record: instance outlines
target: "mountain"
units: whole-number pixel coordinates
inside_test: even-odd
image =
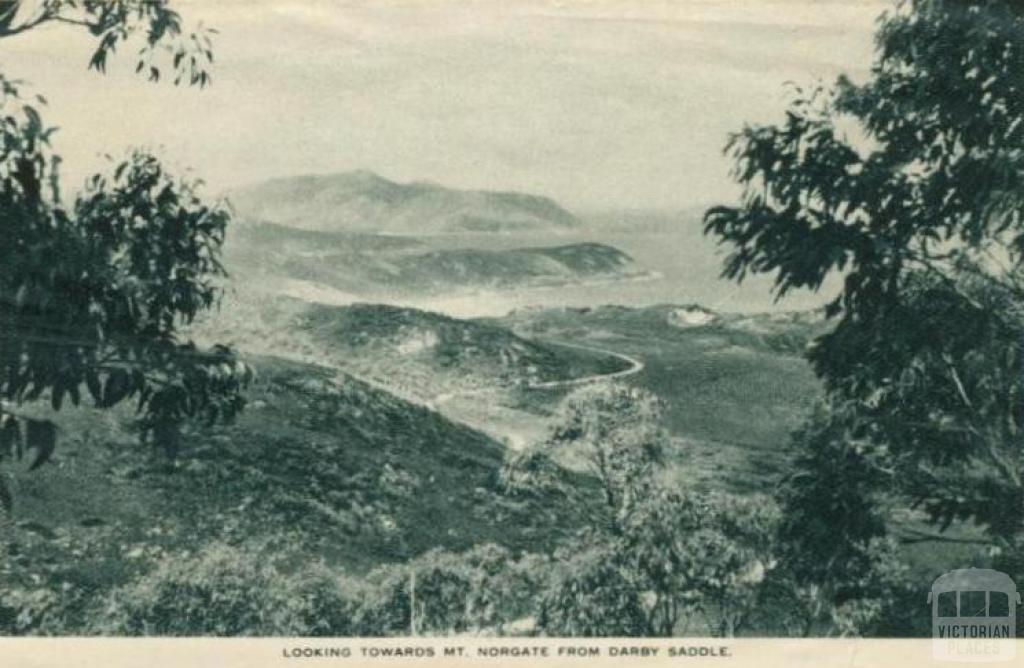
[[[643,272],[629,255],[611,246],[588,242],[542,247],[504,248],[449,247],[441,243],[430,244],[431,239],[350,232],[303,230],[270,223],[257,223],[234,228],[227,246],[227,260],[233,274],[257,273],[308,282],[373,299],[384,299],[390,294],[447,294],[468,290],[516,288],[572,284],[594,279],[635,277]]]
[[[228,196],[241,218],[253,221],[270,222],[310,230],[370,232],[392,234],[434,234],[458,232],[499,232],[572,228],[580,223],[576,218],[550,198],[515,192],[474,191],[452,189],[428,182],[396,183],[371,172],[363,170],[329,175],[309,175],[274,179],[232,191]]]

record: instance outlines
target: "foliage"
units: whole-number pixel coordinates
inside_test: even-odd
[[[108,635],[215,635],[220,636],[287,635],[315,636],[410,635],[413,605],[412,577],[415,573],[416,633],[429,635],[487,629],[500,632],[500,625],[531,609],[543,571],[536,557],[513,558],[505,548],[483,544],[461,554],[435,549],[408,563],[380,567],[361,580],[341,574],[321,562],[306,563],[284,544],[250,542],[235,546],[220,541],[207,545],[196,555],[164,554],[152,570],[110,594],[93,630]]]
[[[508,453],[502,466],[498,473],[498,484],[503,494],[514,497],[521,496],[538,496],[543,494],[564,495],[569,492],[571,485],[567,478],[566,471],[543,449],[534,447]]]
[[[278,576],[278,587],[281,591],[285,621],[283,626],[271,629],[269,633],[321,637],[355,636],[361,634],[360,619],[360,608],[366,596],[366,585],[362,581],[344,574],[320,561],[305,563],[285,577]]]
[[[776,561],[775,537],[779,518],[778,508],[768,499],[754,496],[746,498],[720,494],[702,495],[658,490],[643,502],[626,526],[622,553],[639,579],[641,589],[649,593],[648,615],[654,635],[672,635],[680,621],[699,616],[714,635],[731,636],[744,627],[750,614],[759,604],[759,588]]]
[[[155,571],[114,593],[102,618],[104,633],[132,635],[262,635],[281,624],[272,615],[280,613],[284,599],[277,597],[278,579],[270,564],[249,558],[246,551],[226,545],[214,545],[206,548],[200,557],[164,561]]]
[[[545,635],[580,637],[623,637],[649,635],[649,626],[642,596],[624,565],[616,543],[597,540],[590,545],[582,544],[563,549],[555,555],[556,570],[552,575],[552,584],[544,592],[539,604],[538,627]]]
[[[533,555],[525,555],[517,559],[505,548],[492,544],[481,544],[459,554],[436,548],[405,564],[378,568],[367,577],[373,588],[362,609],[362,624],[367,634],[429,635],[488,630],[500,631],[503,626],[532,612],[535,598],[540,593],[546,559]]]
[[[885,17],[878,34],[878,53],[870,81],[860,87],[841,77],[834,89],[798,90],[783,126],[748,127],[731,138],[728,149],[736,159],[735,177],[747,188],[741,207],[715,207],[706,214],[706,229],[736,247],[726,264],[725,276],[742,279],[746,272],[777,272],[776,289],[780,295],[794,288],[818,288],[829,272],[847,269],[845,289],[832,308],[833,313],[868,313],[898,296],[902,271],[915,267],[946,275],[937,262],[978,255],[995,247],[1016,254],[1021,246],[1020,216],[1013,206],[1019,175],[1019,143],[1024,140],[1019,121],[1022,101],[1016,91],[1021,71],[1022,20],[1014,3],[995,1],[912,0],[898,3],[899,9]],[[857,142],[844,134],[841,122],[855,122],[862,135]]]
[[[861,434],[850,430],[840,418],[840,410],[834,407],[831,411],[819,410],[816,417],[794,436],[798,452],[794,473],[788,478],[779,493],[783,504],[783,520],[780,527],[780,538],[786,549],[787,565],[797,576],[800,583],[817,583],[832,588],[837,603],[859,596],[852,584],[863,580],[873,567],[866,551],[871,542],[886,535],[886,525],[879,499],[886,490],[884,472],[879,470],[879,457],[871,442]]]
[[[358,584],[332,573],[321,563],[305,564],[294,572],[288,570],[281,547],[250,543],[237,546],[224,543],[208,544],[197,556],[167,554],[153,570],[108,595],[104,612],[96,616],[95,631],[105,635],[211,635],[222,636],[289,635],[328,636],[351,635],[355,629],[356,609],[363,592]]]
[[[809,549],[803,559],[793,555],[801,581],[830,590],[825,597],[837,608],[869,600],[858,584],[885,561],[875,550],[886,531],[875,501],[892,492],[923,510],[943,529],[960,519],[984,526],[997,550],[1017,543],[1024,530],[1024,453],[1021,446],[1024,380],[1021,363],[1024,232],[1020,194],[1024,172],[1024,14],[1019,3],[1006,0],[903,0],[880,21],[871,76],[860,85],[842,76],[832,88],[798,89],[783,124],[743,128],[728,144],[744,194],[740,205],[712,207],[705,216],[706,231],[733,248],[722,274],[741,281],[747,273],[774,273],[778,297],[796,288],[818,289],[829,274],[842,273],[843,289],[827,310],[836,325],[816,341],[809,358],[829,391],[828,412],[798,437],[805,456],[786,496],[789,538]]]
[[[173,529],[159,520],[150,522],[145,530],[107,523],[94,517],[89,526],[48,528],[42,523],[29,520],[6,523],[0,550],[0,635],[65,635],[83,632],[96,622],[98,602],[104,593],[119,583],[141,575],[167,555],[169,542],[175,537]]]
[[[559,455],[574,455],[585,464],[603,494],[601,510],[570,544],[555,554],[557,566],[547,593],[542,597],[538,624],[542,632],[559,635],[673,635],[681,625],[699,620],[713,633],[731,636],[744,626],[757,604],[761,585],[776,562],[776,538],[780,519],[778,509],[770,499],[675,491],[662,481],[662,454],[668,439],[660,423],[661,403],[654,395],[640,389],[614,384],[596,384],[574,391],[561,405],[549,439],[513,458],[502,473],[506,490],[520,494],[533,488],[571,494],[574,490],[553,459]]]
[[[556,635],[621,636],[670,636],[697,625],[697,633],[731,636],[743,629],[759,604],[762,582],[775,565],[775,537],[779,514],[771,501],[760,497],[743,498],[726,495],[683,494],[659,488],[641,502],[618,534],[592,530],[582,532],[570,545],[557,554],[550,587],[542,598],[538,625],[545,633]]]
[[[786,636],[831,636],[882,637],[927,635],[930,631],[921,624],[928,619],[920,600],[920,581],[909,577],[901,547],[893,538],[874,538],[862,545],[857,545],[854,559],[856,570],[846,574],[833,566],[829,580],[800,571],[800,564],[810,560],[793,559],[796,549],[789,546],[780,551],[778,567],[769,573],[761,589],[762,609],[753,611],[753,623],[770,632]]]
[[[229,218],[226,208],[201,201],[196,181],[175,178],[152,156],[136,150],[114,168],[112,175],[90,177],[84,191],[69,202],[62,200],[57,169],[59,158],[48,149],[54,128],[46,126],[35,106],[23,101],[17,84],[0,76],[0,235],[6,241],[0,248],[0,395],[6,403],[0,407],[0,457],[22,455],[25,446],[38,450],[33,467],[43,464],[55,447],[55,430],[52,423],[16,417],[11,406],[47,395],[54,411],[69,401],[78,406],[86,390],[98,407],[109,408],[134,398],[145,436],[172,454],[178,449],[178,425],[186,419],[231,420],[244,404],[240,391],[251,378],[251,371],[224,345],[201,351],[178,332],[201,312],[216,305],[225,271],[218,258]],[[46,0],[27,17],[22,3],[10,3],[0,11],[0,37],[11,36],[51,21],[86,26],[100,40],[91,65],[102,72],[107,54],[133,35],[145,33],[140,65],[147,63],[152,78],[159,78],[157,66],[148,64],[158,49],[171,49],[175,68],[192,83],[204,85],[208,77],[195,58],[197,50],[209,59],[209,43],[193,34],[191,46],[176,43],[181,34],[179,19],[163,2],[96,2],[89,0]],[[0,487],[0,501],[10,505],[9,493]]]
[[[471,631],[493,633],[515,632],[511,624],[532,615],[551,566],[549,558],[529,554],[516,558],[506,549],[487,543],[461,553],[435,549],[407,563],[381,566],[361,580],[346,576],[320,562],[310,563],[290,547],[292,540],[250,541],[237,545],[221,541],[204,544],[196,551],[157,549],[149,543],[129,549],[140,560],[137,575],[105,596],[64,585],[56,572],[9,590],[0,602],[0,612],[11,616],[0,629],[20,634],[100,633],[106,635],[310,635],[314,636],[409,635],[415,607],[416,633],[429,635]]]
[[[89,68],[105,73],[108,57],[120,47],[138,46],[135,71],[153,81],[159,80],[169,58],[176,85],[182,83],[203,87],[210,82],[208,67],[213,61],[211,36],[217,31],[201,26],[186,34],[179,14],[170,8],[167,0],[37,0],[33,1],[13,0],[4,3],[0,10],[0,38],[12,37],[46,24],[61,24],[84,28],[97,42],[89,63]]]
[[[508,463],[511,469],[505,472],[506,482],[521,487],[531,481],[549,488],[560,488],[559,477],[546,462],[563,453],[568,458],[582,460],[588,473],[596,479],[603,496],[602,520],[613,525],[621,522],[654,481],[654,475],[661,460],[667,440],[667,434],[660,425],[661,403],[653,394],[641,389],[614,383],[594,383],[575,390],[565,398],[556,413],[549,438]]]
[[[1020,537],[1015,543],[998,544],[992,548],[993,558],[993,568],[1006,573],[1016,582],[1024,582],[1024,537]],[[1024,636],[1024,630],[1018,626],[1018,637]]]

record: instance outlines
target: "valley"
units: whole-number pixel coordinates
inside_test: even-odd
[[[138,576],[149,561],[189,555],[211,542],[288,541],[296,564],[318,559],[340,573],[367,574],[444,550],[459,551],[490,543],[520,554],[551,554],[584,527],[597,502],[595,483],[580,459],[559,459],[560,473],[583,491],[570,498],[553,491],[511,496],[502,481],[508,462],[550,439],[565,397],[584,387],[614,385],[636,388],[663,402],[668,447],[659,477],[672,489],[757,495],[775,487],[787,470],[789,435],[810,411],[821,390],[800,353],[825,324],[816,310],[762,311],[753,301],[734,311],[731,289],[707,279],[706,246],[694,227],[664,216],[630,230],[627,220],[602,224],[559,213],[561,207],[525,197],[444,194],[432,225],[441,229],[377,233],[334,220],[298,225],[288,216],[306,211],[302,185],[293,198],[248,201],[272,221],[241,217],[229,236],[225,261],[231,277],[221,303],[184,332],[201,346],[229,344],[257,368],[257,382],[246,392],[248,407],[234,425],[190,428],[178,459],[137,447],[137,423],[129,410],[52,412],[45,397],[27,411],[55,422],[64,441],[57,465],[35,473],[18,468],[11,479],[16,496],[14,578],[56,540],[62,550],[89,556],[61,572],[77,591],[111,592]],[[395,189],[361,173],[324,201],[373,199],[376,213],[423,206],[422,195]],[[517,222],[484,232],[458,216],[486,214]],[[523,224],[522,205],[536,216]],[[373,194],[352,194],[369,183]]]
[[[622,382],[647,390],[666,401],[668,425],[674,440],[672,475],[725,489],[763,490],[787,465],[780,452],[819,394],[818,386],[801,354],[806,343],[825,326],[814,310],[830,293],[795,295],[782,307],[765,301],[759,285],[744,288],[711,279],[722,258],[701,234],[698,211],[574,215],[540,197],[450,191],[436,185],[400,184],[367,172],[277,180],[229,194],[241,215],[229,241],[227,259],[236,289],[218,315],[197,329],[207,341],[227,339],[241,349],[332,367],[485,434],[516,451],[546,438],[553,409],[574,388],[594,382]],[[457,223],[468,212],[506,222],[485,230]],[[422,224],[409,225],[412,210]]]
[[[727,656],[757,662],[748,640],[783,639],[782,654],[805,663],[852,660],[808,639],[881,639],[911,663],[946,619],[986,640],[1013,634],[1013,603],[1024,579],[1024,217],[1017,197],[1024,174],[1024,103],[1015,73],[1024,65],[1024,2],[931,0],[737,2],[235,2],[48,0],[3,3],[0,146],[0,663],[61,665],[70,647],[22,637],[119,638],[108,662],[151,654],[155,637],[161,653],[219,665],[256,656],[234,640],[251,637],[279,645],[263,658],[511,658],[555,640],[561,657]],[[949,656],[989,660],[1012,645],[946,643]]]

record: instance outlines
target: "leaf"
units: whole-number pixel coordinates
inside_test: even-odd
[[[3,416],[0,420],[0,459],[6,454],[20,458],[21,452],[21,436],[17,421],[13,416]]]
[[[30,471],[38,468],[51,458],[56,446],[56,427],[53,422],[28,419],[26,433],[26,448],[37,450],[36,458],[29,467]]]
[[[94,69],[101,73],[105,73],[106,61],[106,51],[101,47],[95,52],[91,58],[88,66],[90,69]]]
[[[99,379],[96,373],[93,369],[88,369],[85,374],[85,382],[88,390],[96,405],[100,405],[102,402],[102,387]]]
[[[41,117],[37,111],[32,107],[27,105],[22,108],[29,121],[29,126],[33,132],[37,132],[42,129],[43,125]]]
[[[116,369],[109,374],[104,385],[102,407],[111,407],[117,404],[127,395],[130,388],[129,376],[127,372],[121,369]]]
[[[45,387],[45,386],[37,381],[33,381],[33,385],[31,389],[24,393],[24,399],[28,401],[34,401],[40,397]]]
[[[63,399],[66,392],[66,389],[59,379],[51,391],[51,406],[55,412],[61,409],[63,403]]]

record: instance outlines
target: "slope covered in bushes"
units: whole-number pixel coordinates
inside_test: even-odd
[[[273,359],[257,359],[258,379],[249,392],[249,405],[236,424],[192,431],[177,462],[138,444],[130,412],[63,411],[57,416],[62,442],[57,463],[32,472],[14,471],[15,506],[0,544],[0,629],[8,633],[87,633],[113,591],[150,578],[169,561],[188,560],[206,554],[211,543],[231,548],[268,541],[287,548],[284,570],[307,571],[309,564],[322,563],[336,575],[360,575],[383,564],[402,562],[436,548],[462,550],[488,542],[518,552],[547,551],[577,524],[573,508],[538,496],[510,500],[497,492],[497,473],[503,461],[503,448],[486,436],[353,379],[324,369]],[[29,406],[25,412],[46,413],[48,408]]]

